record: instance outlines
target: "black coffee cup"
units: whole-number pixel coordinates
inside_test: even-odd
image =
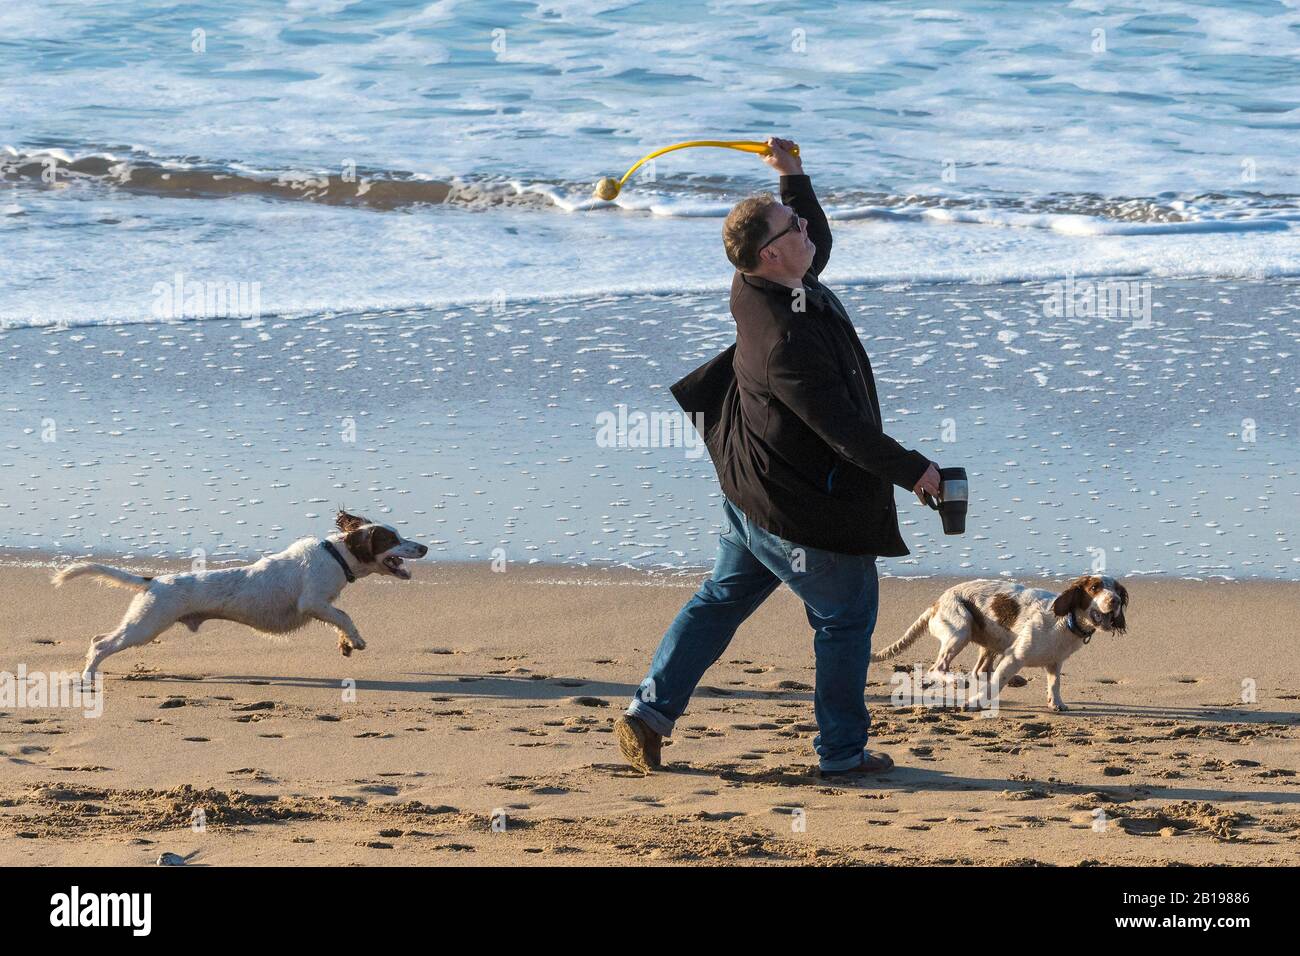
[[[968,487],[967,474],[964,468],[953,467],[940,469],[940,492],[938,501],[927,493],[923,493],[927,505],[940,513],[944,533],[948,535],[958,535],[964,533],[968,502]]]

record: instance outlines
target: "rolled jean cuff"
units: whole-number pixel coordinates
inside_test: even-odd
[[[640,699],[634,699],[630,704],[626,712],[629,716],[634,716],[640,719],[659,735],[665,737],[671,737],[675,722],[669,720]]]
[[[819,769],[823,771],[828,771],[833,772],[847,770],[855,768],[861,764],[865,758],[866,754],[865,749],[856,755],[834,760],[819,760]]]

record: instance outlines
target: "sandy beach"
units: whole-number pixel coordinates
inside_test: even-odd
[[[1132,577],[1128,636],[1100,635],[1065,667],[1066,715],[1048,711],[1042,672],[1027,671],[1028,687],[1005,691],[998,717],[890,705],[890,665],[873,665],[869,690],[875,746],[896,757],[895,771],[856,783],[822,780],[814,773],[811,636],[797,600],[783,588],[749,621],[705,682],[664,755],[665,771],[646,778],[624,767],[611,731],[665,626],[699,579],[633,572],[423,563],[410,584],[370,579],[348,588],[341,600],[368,641],[368,650],[343,659],[329,631],[315,625],[279,642],[226,622],[208,622],[196,636],[179,627],[107,662],[102,716],[87,719],[80,710],[0,707],[0,864],[151,864],[165,851],[190,857],[192,864],[1056,864],[1295,864],[1300,857],[1300,788],[1296,776],[1300,673],[1292,630],[1275,623],[1300,617],[1300,586],[1290,582],[1211,582]],[[0,598],[10,617],[0,636],[0,670],[78,670],[89,638],[118,620],[129,595],[81,581],[53,590],[45,567],[0,568]],[[875,644],[894,639],[948,582],[886,578]],[[929,663],[934,643],[926,638],[898,664]],[[1241,702],[1247,681],[1254,681],[1256,702]]]

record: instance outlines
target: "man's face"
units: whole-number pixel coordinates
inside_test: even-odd
[[[760,251],[760,260],[782,272],[802,275],[809,269],[816,251],[816,246],[808,236],[806,229],[807,221],[798,216],[789,206],[774,203],[767,211],[769,234],[768,244]]]

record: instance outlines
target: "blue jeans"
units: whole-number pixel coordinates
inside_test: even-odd
[[[740,625],[784,581],[804,603],[808,619],[815,631],[815,717],[820,731],[813,743],[823,770],[846,770],[860,763],[871,724],[864,698],[872,635],[878,610],[878,581],[874,555],[856,556],[800,546],[755,526],[736,506],[724,499],[726,520],[712,574],[677,615],[659,645],[647,675],[627,711],[664,736],[670,736],[704,672],[722,656]]]

